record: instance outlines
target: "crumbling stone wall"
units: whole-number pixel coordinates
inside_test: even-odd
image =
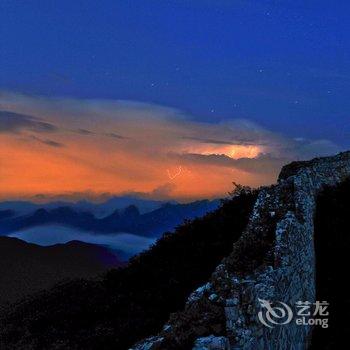
[[[259,299],[284,302],[292,307],[298,301],[315,301],[315,271],[314,232],[313,219],[315,211],[317,193],[326,185],[336,185],[350,175],[350,151],[331,157],[319,158],[305,162],[295,162],[283,167],[276,185],[261,189],[246,229],[241,237],[234,245],[232,253],[217,267],[208,283],[198,289],[191,294],[183,311],[171,315],[170,320],[159,335],[142,341],[133,347],[134,350],[163,349],[183,349],[192,348],[197,350],[214,349],[231,350],[235,349],[250,350],[274,350],[307,349],[312,327],[297,325],[293,322],[283,326],[268,328],[259,321],[257,315],[261,309]]]

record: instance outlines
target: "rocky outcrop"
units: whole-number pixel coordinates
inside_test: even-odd
[[[315,302],[315,273],[314,226],[313,221],[316,204],[316,196],[325,185],[336,185],[350,175],[350,152],[345,152],[333,157],[318,158],[307,162],[295,162],[283,167],[276,185],[261,189],[246,229],[240,239],[234,244],[232,253],[217,267],[208,283],[198,289],[191,294],[183,311],[171,315],[169,322],[158,336],[142,341],[134,346],[133,350],[160,349],[219,349],[270,350],[307,349],[310,338],[311,325],[297,325],[293,320],[283,325],[267,327],[259,320],[258,315],[262,309],[259,299],[278,303],[282,302],[290,306],[295,315],[295,306],[298,301]]]

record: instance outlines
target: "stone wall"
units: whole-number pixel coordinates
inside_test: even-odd
[[[312,327],[296,325],[294,321],[284,325],[270,328],[263,325],[256,316],[261,309],[259,299],[280,302],[293,306],[298,301],[315,301],[315,258],[313,236],[314,229],[313,224],[317,195],[324,185],[336,185],[350,175],[350,152],[345,152],[333,157],[320,158],[305,162],[295,162],[283,167],[276,185],[262,188],[256,202],[247,227],[240,239],[234,244],[232,253],[222,261],[213,274],[210,281],[191,294],[183,311],[171,315],[170,320],[159,335],[142,341],[134,346],[133,350],[160,349],[183,349],[192,348],[197,350],[214,349],[231,350],[235,349],[254,350],[274,350],[307,349]]]

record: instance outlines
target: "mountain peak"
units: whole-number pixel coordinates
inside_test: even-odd
[[[124,209],[123,214],[125,216],[136,217],[140,215],[140,213],[137,207],[138,206],[132,205],[130,205]]]

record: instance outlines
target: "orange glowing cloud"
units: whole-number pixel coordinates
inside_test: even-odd
[[[102,193],[117,194],[134,192],[156,198],[175,198],[181,200],[222,196],[230,190],[232,181],[255,186],[275,181],[279,167],[296,154],[289,149],[313,148],[310,143],[306,145],[269,132],[246,120],[235,120],[217,124],[196,122],[176,109],[147,104],[124,101],[55,99],[7,93],[0,93],[0,199],[30,197],[40,194],[53,197],[64,194],[74,194],[78,197],[87,193],[98,196]]]

